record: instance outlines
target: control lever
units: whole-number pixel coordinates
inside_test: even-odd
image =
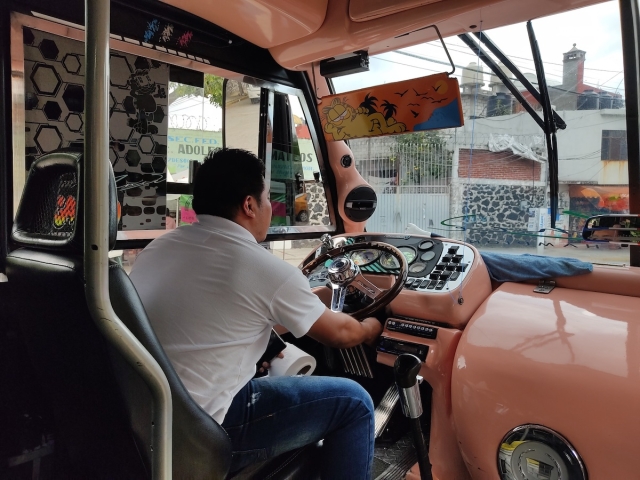
[[[332,238],[329,234],[324,234],[320,239],[322,243],[316,251],[315,258],[320,256],[335,248],[335,245]]]
[[[403,412],[410,420],[414,443],[417,455],[421,478],[426,479],[431,478],[430,471],[430,464],[428,456],[428,452],[421,428],[420,419],[423,412],[419,388],[422,378],[418,374],[421,367],[421,362],[419,358],[410,354],[402,354],[397,357],[394,366],[394,375],[399,394]]]

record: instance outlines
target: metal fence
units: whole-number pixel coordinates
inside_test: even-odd
[[[374,214],[367,222],[367,230],[397,233],[403,232],[409,222],[426,229],[449,217],[449,200],[452,169],[453,148],[449,136],[419,135],[411,138],[391,137],[351,140],[350,145],[356,161],[356,168],[362,176],[376,191],[378,198],[378,205]]]

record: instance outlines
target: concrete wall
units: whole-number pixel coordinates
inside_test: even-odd
[[[309,225],[330,225],[330,221],[326,197],[322,183],[308,182],[306,184],[306,190],[308,197],[309,219]]]
[[[463,210],[467,216],[461,223],[466,229],[465,241],[472,244],[482,246],[498,245],[502,247],[518,247],[535,245],[535,237],[526,234],[529,221],[529,209],[543,207],[545,203],[545,187],[519,184],[474,183],[463,185],[462,194],[464,199]]]
[[[485,149],[474,149],[470,162],[470,149],[456,147],[453,158],[453,173],[450,201],[450,224],[456,226],[446,235],[480,246],[522,247],[535,245],[535,241],[527,235],[518,235],[513,232],[527,232],[530,209],[544,207],[546,203],[546,184],[544,180],[545,169],[543,164],[516,156],[509,152],[491,152]]]

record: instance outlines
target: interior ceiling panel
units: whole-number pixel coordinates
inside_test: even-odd
[[[283,67],[294,70],[306,70],[311,63],[365,49],[372,55],[437,39],[434,29],[423,28],[436,23],[444,37],[472,31],[486,30],[546,16],[602,2],[606,0],[409,0],[388,1],[386,6],[382,0],[237,0],[227,2],[222,9],[217,0],[161,0],[167,3],[201,17],[261,47],[269,49],[274,59]]]
[[[392,2],[385,0],[350,0],[349,7],[349,13],[350,19],[356,22],[366,21],[396,13],[429,4],[438,2],[444,0],[399,0]]]
[[[484,30],[521,22],[603,2],[602,0],[446,0],[421,6],[364,22],[353,22],[348,17],[348,0],[329,0],[327,16],[321,28],[312,34],[295,42],[281,45],[270,49],[273,57],[283,67],[291,69],[307,69],[309,63],[365,49],[372,55],[437,39],[434,29],[419,30],[436,23],[444,37],[471,31],[477,31],[481,25]]]
[[[454,16],[437,24],[439,29],[444,38],[467,32],[476,32],[481,30],[488,30],[511,24],[533,20],[535,25],[535,19],[603,2],[602,0],[589,0],[561,1],[544,0],[532,1],[518,1],[509,0]],[[370,45],[368,50],[370,55],[378,54],[430,41],[436,40],[437,36],[433,29],[415,31],[407,35],[383,40]]]
[[[233,0],[225,1],[223,5],[219,0],[160,0],[168,4],[198,16],[227,30],[262,48],[270,48],[285,43],[292,42],[309,35],[318,30],[324,21],[326,15],[328,0]]]

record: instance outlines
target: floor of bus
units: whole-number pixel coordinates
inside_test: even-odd
[[[376,480],[400,480],[404,478],[406,473],[417,461],[417,457],[412,438],[410,434],[405,434],[393,444],[389,445],[376,445],[374,452],[373,473],[372,477]]]

